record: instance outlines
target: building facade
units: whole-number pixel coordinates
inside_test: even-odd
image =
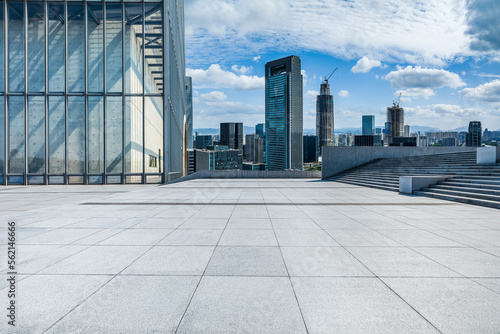
[[[375,133],[375,116],[373,115],[363,115],[362,118],[362,135],[374,135]]]
[[[299,57],[292,56],[269,62],[265,66],[265,142],[266,162],[268,170],[303,169],[303,80],[301,72],[301,62]]]
[[[198,149],[205,149],[209,146],[213,145],[213,139],[212,135],[196,135],[195,142],[195,148]]]
[[[355,135],[354,144],[356,146],[382,146],[382,139],[381,135]]]
[[[386,132],[384,138],[384,145],[391,145],[393,142],[393,138],[398,137],[404,137],[404,109],[399,106],[399,104],[394,103],[393,107],[387,107],[387,121],[385,124],[386,128]]]
[[[180,176],[183,172],[184,117],[186,108],[185,79],[183,0],[118,2],[114,1],[50,1],[2,1],[0,11],[0,124],[2,135],[0,139],[0,184],[96,184],[119,183],[157,183],[165,181],[174,175]]]
[[[319,145],[318,147],[319,140],[318,136],[314,135],[304,135],[303,138],[303,145],[304,157],[303,159],[304,163],[318,162],[319,161],[318,156],[319,158]]]
[[[264,142],[262,138],[255,134],[245,135],[246,150],[245,157],[248,162],[263,163],[264,151],[263,153],[264,147]]]
[[[227,146],[212,146],[205,150],[194,150],[195,154],[195,171],[208,170],[241,170],[242,166],[242,151],[240,150],[229,149]]]
[[[220,138],[219,145],[227,146],[231,149],[239,150],[243,150],[243,123],[220,123]]]
[[[482,126],[480,121],[471,121],[469,124],[468,133],[467,135],[466,146],[475,147],[481,147],[482,145]]]
[[[255,132],[260,138],[264,139],[265,137],[265,128],[264,123],[258,123],[260,124],[256,124],[255,128]]]
[[[320,90],[320,95],[317,96],[316,107],[316,134],[318,137],[319,153],[321,153],[321,146],[334,146],[334,102],[333,97],[330,93],[330,87],[328,81],[321,83]]]
[[[193,107],[192,84],[192,77],[186,77],[186,140],[187,144],[186,149],[193,149]]]

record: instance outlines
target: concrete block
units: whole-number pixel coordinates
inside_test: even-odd
[[[495,165],[497,161],[497,148],[495,147],[479,147],[481,148],[477,148],[477,164],[482,165]]]
[[[429,186],[433,184],[437,184],[439,181],[443,181],[451,176],[444,175],[434,175],[430,176],[399,176],[399,193],[404,194],[413,194],[413,191],[417,191],[421,189]]]

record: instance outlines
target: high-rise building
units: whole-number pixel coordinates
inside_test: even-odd
[[[355,146],[381,146],[381,142],[382,140],[381,135],[355,135]]]
[[[333,97],[330,93],[330,88],[328,80],[324,80],[320,87],[320,95],[317,96],[316,107],[316,134],[318,137],[319,152],[321,155],[321,146],[334,146],[334,102]]]
[[[403,129],[404,137],[410,137],[410,125],[404,125],[404,131]]]
[[[266,84],[265,93],[265,115],[266,119],[265,123],[266,161],[269,170],[299,169],[303,169],[303,80],[301,72],[301,62],[299,57],[292,56],[269,62],[265,66],[265,80]]]
[[[319,160],[318,157],[318,152],[319,148],[318,143],[319,139],[318,136],[314,135],[304,135],[303,138],[304,161],[304,163],[316,162]]]
[[[243,150],[243,123],[220,123],[220,140],[219,145],[224,146],[228,146],[230,149]]]
[[[183,1],[148,1],[49,1],[3,1],[0,18],[0,115],[0,184],[96,184],[119,183],[157,183],[165,181],[173,175],[182,176],[184,157],[184,122],[186,100],[185,78]]]
[[[265,137],[265,128],[264,123],[260,123],[255,126],[255,132],[260,138],[264,139]]]
[[[362,135],[374,135],[375,133],[375,116],[373,115],[363,115],[362,118]]]
[[[209,146],[213,145],[213,142],[212,135],[196,135],[196,141],[195,145],[196,149],[205,149]]]
[[[387,107],[387,114],[386,131],[384,139],[384,144],[391,145],[393,141],[393,138],[398,137],[404,137],[404,110],[396,101],[392,107]]]
[[[186,133],[187,149],[193,149],[193,108],[192,85],[192,77],[186,77]]]
[[[246,160],[250,162],[263,163],[263,153],[264,141],[262,138],[255,134],[245,135],[246,149]]]
[[[471,121],[469,124],[466,146],[475,147],[481,147],[482,145],[482,126],[480,121]]]
[[[443,138],[442,142],[442,146],[445,147],[454,147],[459,146],[459,142],[457,138],[453,137],[446,137],[448,138]]]
[[[241,170],[242,166],[242,151],[240,150],[229,149],[227,146],[212,146],[207,149],[201,150],[195,150],[195,166],[196,171],[207,170]]]

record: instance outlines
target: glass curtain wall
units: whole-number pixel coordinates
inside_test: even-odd
[[[0,184],[95,184],[118,183],[163,183],[164,115],[164,1],[30,1],[0,1]]]

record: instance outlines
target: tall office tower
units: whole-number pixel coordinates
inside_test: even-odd
[[[195,140],[195,148],[198,149],[205,149],[209,146],[212,146],[213,144],[213,140],[212,135],[199,135],[197,131],[197,134]]]
[[[404,137],[410,137],[410,125],[404,125]]]
[[[315,135],[304,135],[303,137],[304,163],[316,162],[320,159],[318,159],[319,148],[318,144],[319,140],[319,137]]]
[[[321,146],[334,146],[334,104],[333,97],[330,93],[330,87],[327,79],[323,81],[320,87],[320,95],[317,96],[316,107],[316,134],[318,137],[319,153],[321,153]]]
[[[173,175],[182,175],[183,167],[184,116],[186,103],[185,78],[183,1],[148,1],[49,1],[4,1],[0,17],[0,111],[0,184],[96,184],[119,183],[161,183]]]
[[[362,118],[362,135],[374,135],[375,133],[375,116],[373,115],[363,115]]]
[[[193,149],[193,109],[192,86],[192,77],[186,77],[186,133],[187,149]]]
[[[266,161],[269,170],[298,169],[303,169],[303,80],[301,72],[301,62],[299,57],[292,56],[269,62],[265,66],[265,80],[266,84],[265,93],[265,115],[266,119],[265,123]]]
[[[398,137],[404,137],[404,109],[400,107],[398,102],[394,102],[392,107],[388,107],[387,110],[386,135],[384,139],[384,144],[390,145],[393,141],[393,138]]]
[[[243,123],[220,123],[220,140],[219,145],[224,146],[228,146],[230,149],[243,150]]]
[[[255,131],[257,135],[261,138],[265,138],[265,130],[264,123],[260,123],[255,126]]]
[[[259,136],[255,134],[245,135],[246,149],[246,160],[250,162],[261,163],[263,163],[263,148],[264,144],[263,143],[263,139]]]
[[[475,147],[481,147],[482,145],[482,126],[480,121],[471,121],[469,124],[468,134],[467,135],[466,146]]]

